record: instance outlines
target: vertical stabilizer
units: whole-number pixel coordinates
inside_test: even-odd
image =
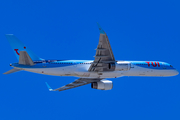
[[[10,44],[18,60],[19,60],[20,51],[26,51],[29,55],[30,57],[33,61],[38,60],[43,60],[40,58],[35,54],[24,44],[17,38],[12,34],[7,34],[6,37]]]

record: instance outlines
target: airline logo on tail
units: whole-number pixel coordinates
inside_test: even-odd
[[[14,49],[14,50],[18,56],[19,55],[20,55],[18,52],[19,49]],[[26,49],[25,45],[24,48],[25,49]]]
[[[15,50],[17,55],[19,55],[18,50],[19,49],[13,49]]]

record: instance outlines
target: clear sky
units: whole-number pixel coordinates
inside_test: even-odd
[[[86,1],[70,0],[17,0],[3,0],[0,5],[0,38],[1,42],[0,47],[1,54],[0,85],[0,120],[68,120],[66,119],[91,120],[97,119],[106,120],[160,120],[180,120],[180,76],[170,77],[125,77],[113,79],[113,89],[109,91],[94,90],[88,85],[65,91],[59,92],[49,92],[45,84],[47,81],[52,88],[57,88],[73,81],[78,78],[72,77],[63,77],[49,76],[26,72],[24,71],[8,75],[1,74],[11,69],[9,63],[18,62],[8,42],[5,37],[5,34],[14,34],[39,56],[46,59],[62,59],[85,60],[92,60],[99,40],[99,33],[96,21],[100,24],[107,34],[109,38],[114,55],[116,60],[132,60],[163,61],[171,64],[180,71],[180,59],[179,55],[180,49],[180,2],[177,0],[153,0],[149,1],[129,0],[116,1],[112,0],[90,0]]]

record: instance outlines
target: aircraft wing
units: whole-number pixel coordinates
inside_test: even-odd
[[[92,78],[80,78],[78,79],[73,82],[61,87],[56,89],[52,89],[47,83],[46,81],[47,88],[48,86],[49,91],[61,91],[70,89],[81,86],[94,82],[97,82],[103,79],[95,78],[96,79]]]
[[[97,72],[110,71],[114,71],[115,69],[114,65],[116,61],[115,60],[110,44],[108,37],[104,31],[98,23],[98,27],[100,32],[99,42],[96,50],[96,55],[93,57],[95,57],[94,61],[91,65],[88,71],[91,72]]]

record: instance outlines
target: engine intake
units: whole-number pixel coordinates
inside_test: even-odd
[[[114,64],[116,63],[109,63],[108,66],[109,69],[114,70],[115,70],[116,65]]]
[[[112,81],[106,80],[102,80],[98,82],[91,83],[91,88],[95,89],[104,90],[111,90],[113,86],[113,85]]]

